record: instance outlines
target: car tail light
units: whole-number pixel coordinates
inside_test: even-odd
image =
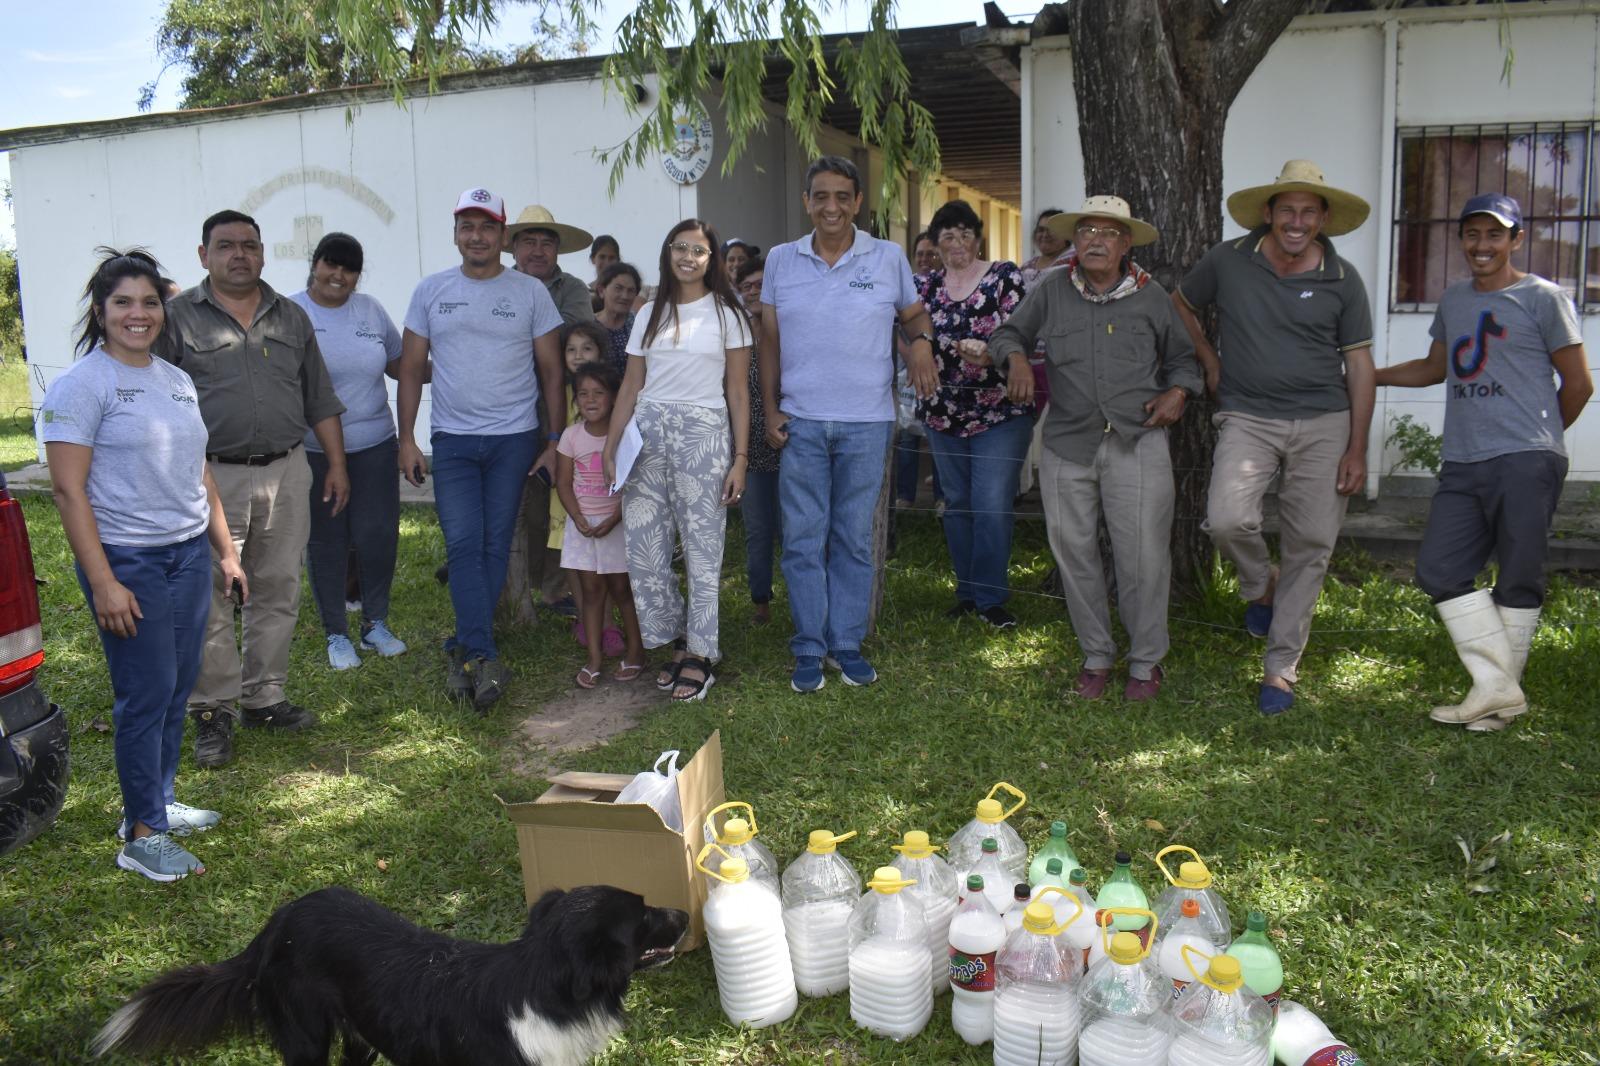
[[[0,488],[0,694],[11,692],[29,683],[44,659],[38,597],[30,546],[21,505],[6,491]]]

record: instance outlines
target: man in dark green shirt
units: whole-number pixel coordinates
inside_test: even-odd
[[[1359,228],[1370,210],[1363,199],[1327,184],[1315,163],[1291,159],[1274,182],[1238,191],[1227,199],[1230,216],[1250,233],[1214,246],[1181,282],[1172,302],[1193,339],[1209,388],[1219,396],[1218,436],[1205,527],[1219,549],[1237,567],[1247,630],[1268,641],[1257,707],[1266,715],[1289,709],[1315,606],[1349,498],[1365,484],[1367,438],[1375,395],[1371,313],[1364,286],[1353,266],[1338,256],[1329,239]],[[1261,532],[1263,496],[1277,476],[1281,565],[1273,567]],[[1206,339],[1195,312],[1214,303],[1219,311],[1220,353]]]

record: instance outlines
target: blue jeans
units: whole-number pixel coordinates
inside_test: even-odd
[[[773,550],[781,537],[782,521],[779,503],[779,472],[747,472],[743,499],[740,504],[745,533],[747,582],[752,603],[765,604],[772,600]]]
[[[123,639],[97,627],[108,666],[113,694],[114,755],[127,821],[143,823],[159,834],[168,830],[165,806],[174,801],[174,783],[182,745],[187,701],[199,673],[211,601],[211,554],[205,534],[175,544],[155,547],[102,546],[115,578],[132,593],[143,616],[136,620],[137,634]],[[91,613],[94,609],[93,594],[81,565],[75,569]]]
[[[324,453],[306,449],[312,476],[307,564],[311,585],[326,635],[348,635],[345,599],[348,553],[352,546],[356,550],[363,618],[367,621],[387,620],[398,547],[399,498],[396,439],[346,454],[350,491],[350,504],[336,516],[330,514],[331,504],[321,502],[328,465]]]
[[[1008,572],[1014,523],[1013,509],[1022,465],[1030,445],[1033,425],[1030,417],[1016,416],[968,438],[930,429],[928,436],[946,503],[943,526],[957,581],[957,601],[972,602],[981,610],[1004,603],[1009,597]]]
[[[779,488],[784,536],[782,563],[795,633],[789,645],[796,656],[820,656],[837,651],[859,651],[867,626],[875,569],[871,538],[874,511],[881,491],[893,422],[850,423],[791,418],[779,476]]]
[[[434,433],[432,467],[436,506],[447,552],[450,594],[456,619],[454,645],[464,649],[468,658],[498,658],[492,630],[495,607],[506,579],[511,542],[526,480],[539,448],[539,432],[535,430],[510,435],[465,435]]]

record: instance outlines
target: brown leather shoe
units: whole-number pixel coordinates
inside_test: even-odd
[[[1103,697],[1110,678],[1110,670],[1103,670],[1097,671],[1084,668],[1080,672],[1075,682],[1074,689],[1074,695],[1081,699],[1088,700],[1097,700]]]
[[[1144,680],[1129,677],[1124,692],[1124,699],[1128,702],[1142,702],[1155,698],[1159,693],[1164,677],[1164,672],[1161,667],[1157,666],[1152,669],[1151,678]]]

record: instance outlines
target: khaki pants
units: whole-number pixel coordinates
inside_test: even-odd
[[[1040,464],[1040,482],[1050,544],[1060,570],[1069,615],[1088,670],[1112,668],[1117,656],[1097,536],[1102,511],[1110,537],[1120,616],[1129,635],[1129,675],[1147,681],[1169,649],[1168,608],[1171,568],[1170,538],[1174,512],[1174,482],[1166,432],[1151,431],[1129,440],[1114,432],[1106,433],[1091,466],[1078,465],[1044,448]]]
[[[208,463],[249,585],[249,601],[242,610],[243,662],[234,635],[234,605],[225,587],[214,551],[212,562],[212,601],[200,674],[188,703],[190,710],[240,706],[255,709],[270,707],[286,699],[284,690],[291,641],[296,623],[300,590],[300,566],[309,536],[311,472],[303,448],[296,448],[287,456],[266,466]]]
[[[1300,420],[1272,419],[1234,412],[1216,414],[1213,420],[1219,432],[1209,493],[1207,518],[1203,526],[1221,552],[1237,569],[1242,598],[1249,602],[1265,595],[1271,581],[1271,560],[1262,533],[1262,500],[1274,476],[1281,474],[1278,487],[1280,572],[1264,664],[1266,673],[1296,682],[1298,664],[1309,636],[1314,610],[1346,509],[1347,499],[1336,491],[1338,465],[1349,443],[1350,413],[1340,411]]]

